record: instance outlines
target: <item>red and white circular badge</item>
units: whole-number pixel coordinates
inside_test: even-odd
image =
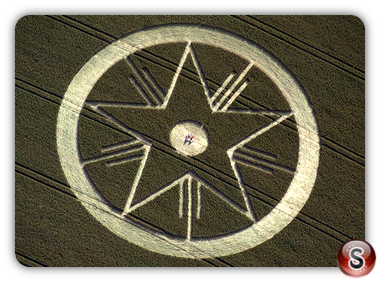
[[[371,245],[365,241],[359,240],[350,240],[341,246],[338,252],[337,257],[337,262],[340,269],[344,274],[355,277],[365,276],[371,272],[375,264],[376,257],[375,252]]]

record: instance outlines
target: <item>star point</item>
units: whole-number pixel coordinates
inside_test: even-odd
[[[252,109],[248,107],[238,108],[234,107],[243,91],[248,87],[249,80],[244,78],[255,63],[250,61],[246,67],[239,75],[233,71],[216,91],[212,94],[191,41],[186,47],[169,87],[166,93],[146,68],[141,72],[129,58],[125,59],[136,75],[130,81],[146,101],[146,105],[126,102],[98,101],[87,101],[86,104],[93,110],[145,145],[145,151],[141,159],[141,163],[130,191],[122,216],[125,216],[178,186],[183,189],[184,180],[189,183],[187,187],[191,198],[191,182],[195,182],[211,191],[234,209],[256,223],[257,218],[238,166],[241,164],[263,169],[264,165],[253,164],[252,150],[246,145],[254,139],[281,123],[292,115],[291,111]],[[195,160],[189,163],[178,158],[173,166],[175,151],[169,155],[163,155],[155,144],[159,143],[167,152],[171,148],[169,137],[171,131],[178,123],[186,120],[195,121],[205,127],[210,135],[207,149],[200,154],[189,158]],[[224,173],[234,176],[243,199],[244,205],[240,206],[208,182],[198,163],[205,163],[211,167],[221,166]],[[200,83],[190,82],[180,75],[186,59],[190,56],[198,73]],[[156,180],[153,184],[143,178],[146,174],[151,178],[156,173]],[[263,162],[269,167],[265,171],[272,171],[274,164],[269,162]],[[163,172],[163,168],[170,169],[169,175]],[[239,151],[245,151],[244,155],[237,156]],[[227,87],[237,75],[238,76],[231,86]],[[195,146],[194,143],[187,146]]]

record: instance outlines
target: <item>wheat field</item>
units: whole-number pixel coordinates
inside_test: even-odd
[[[345,241],[365,238],[365,119],[364,26],[360,19],[353,16],[26,16],[19,20],[15,29],[15,256],[25,266],[165,266],[208,267],[214,266],[295,267],[336,267],[336,252]],[[93,56],[127,35],[153,26],[179,24],[208,25],[214,29],[235,33],[241,42],[250,41],[271,54],[301,85],[317,123],[320,146],[317,175],[309,198],[291,222],[271,238],[252,248],[224,256],[198,255],[192,248],[182,258],[149,250],[149,242],[142,247],[122,238],[99,221],[87,210],[92,196],[78,197],[78,190],[69,183],[59,152],[72,149],[57,149],[57,122],[62,102],[75,76]],[[101,213],[114,214],[142,230],[173,243],[173,249],[185,247],[190,239],[203,243],[208,238],[222,238],[243,230],[265,218],[280,202],[297,173],[300,142],[298,120],[283,93],[264,70],[233,53],[207,44],[178,42],[152,46],[139,50],[109,67],[91,89],[80,111],[77,129],[77,148],[86,176],[97,189],[99,206],[90,208]],[[175,149],[170,138],[174,126],[190,120],[207,129],[204,136],[196,129],[194,144],[181,143],[190,127],[177,132]],[[258,133],[245,143],[241,143],[228,155],[227,150],[253,132]],[[211,96],[204,95],[205,83]],[[259,136],[260,128],[269,130]],[[203,143],[197,144],[197,133]],[[235,114],[225,112],[234,108]]]

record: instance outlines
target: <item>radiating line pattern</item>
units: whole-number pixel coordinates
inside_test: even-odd
[[[101,161],[106,160],[106,165],[109,166],[113,166],[113,165],[125,163],[130,161],[139,160],[143,158],[144,152],[146,148],[144,144],[139,141],[140,140],[135,139],[135,140],[128,141],[115,144],[107,146],[103,146],[101,150],[102,154],[98,156],[82,160],[82,165],[84,166],[93,163]]]
[[[222,192],[217,189],[193,172],[188,172],[175,180],[159,189],[145,198],[135,203],[127,205],[122,215],[125,215],[155,200],[156,198],[173,189],[178,189],[178,199],[179,203],[178,214],[179,218],[183,218],[185,215],[185,196],[187,193],[187,237],[186,235],[187,240],[191,240],[191,235],[193,222],[193,218],[200,219],[202,207],[202,193],[206,190],[211,192],[231,207],[236,211],[254,221],[254,217],[250,208],[246,207],[247,208],[242,207]],[[193,207],[196,203],[196,213],[194,217],[193,213]],[[130,197],[134,198],[134,194],[136,191],[135,189]],[[196,197],[196,201],[192,200]]]
[[[162,101],[164,94],[162,91],[162,89],[157,82],[146,68],[143,69],[143,74],[140,72],[132,60],[127,56],[125,59],[135,75],[136,76],[131,75],[130,77],[129,77],[132,83],[141,95],[147,102],[151,106],[158,105],[158,106],[162,105],[163,101]],[[156,88],[158,90],[157,92],[152,88]],[[135,76],[137,77],[136,80]],[[143,86],[142,88],[141,83]],[[145,92],[144,87],[146,90]]]
[[[230,106],[246,87],[249,82],[249,79],[246,79],[243,84],[239,87],[235,93],[233,93],[235,89],[244,78],[253,66],[254,62],[251,61],[248,65],[238,77],[228,90],[223,94],[221,98],[217,101],[213,107],[213,111],[221,111],[223,112],[227,110],[229,106]],[[213,97],[217,95],[217,96],[224,90],[223,86],[225,87],[231,79],[231,77],[235,73],[231,73],[230,75],[222,85],[216,92]],[[223,102],[227,99],[227,101],[223,107],[222,106]],[[232,97],[228,97],[232,94]],[[217,98],[216,96],[214,100]]]
[[[105,47],[82,67],[68,87],[60,107],[57,122],[57,148],[63,170],[70,186],[75,187],[73,191],[90,214],[117,235],[139,246],[162,254],[190,258],[202,258],[224,256],[247,250],[254,247],[271,238],[289,224],[301,209],[309,197],[315,181],[319,160],[319,136],[315,118],[303,89],[295,78],[286,68],[267,52],[255,44],[231,33],[210,27],[172,24],[143,30],[129,34]],[[217,190],[205,185],[200,185],[195,180],[184,182],[180,186],[178,216],[183,218],[187,216],[188,226],[185,240],[180,240],[166,234],[155,232],[135,222],[130,222],[123,216],[143,203],[134,203],[133,199],[151,149],[151,145],[144,135],[122,123],[107,112],[106,107],[153,109],[165,109],[174,90],[186,60],[190,56],[194,64],[212,112],[272,115],[274,120],[251,134],[228,149],[227,154],[244,198],[245,208],[237,206]],[[78,125],[84,103],[144,145],[144,152],[132,187],[122,214],[112,209],[94,186],[85,171],[84,166],[100,159],[116,164],[130,161],[128,156],[122,155],[120,151],[132,151],[133,145],[107,144],[97,159],[82,159],[78,147]],[[299,158],[292,182],[284,196],[276,207],[263,218],[257,221],[240,173],[238,157],[273,170],[278,169],[274,160],[247,151],[248,143],[258,136],[284,121],[291,115],[295,116],[299,138]],[[152,74],[144,67],[140,70],[135,68],[134,62],[126,62],[132,70],[132,76],[128,78],[146,103],[140,103],[105,101],[87,101],[87,97],[96,83],[110,67],[140,50],[156,45],[172,43],[183,43],[184,39],[187,44],[166,93],[160,92],[157,81]],[[212,191],[222,200],[252,220],[253,224],[247,228],[215,238],[196,240],[192,238],[191,220],[201,215],[201,208],[196,207],[194,215],[189,206],[202,205],[202,192],[206,189]],[[246,110],[232,109],[234,103],[244,91],[248,91],[249,83],[247,76],[253,64],[270,78],[288,102],[291,111]],[[194,46],[199,43],[223,49],[247,60],[247,66],[239,75],[233,70],[215,93],[211,93]],[[176,186],[172,182],[149,196],[151,200]],[[132,159],[141,157],[136,152],[129,152]],[[188,210],[184,210],[186,194],[188,198]],[[126,220],[120,221],[121,216]]]
[[[287,111],[238,110],[228,109],[248,85],[249,79],[245,78],[254,65],[252,60],[237,77],[236,71],[232,70],[219,89],[212,95],[193,44],[188,41],[166,94],[146,67],[142,67],[142,73],[128,56],[124,58],[133,73],[129,78],[132,84],[147,103],[142,105],[117,102],[91,101],[87,102],[94,110],[136,137],[137,139],[104,146],[102,148],[102,155],[83,161],[83,165],[104,159],[109,167],[139,160],[141,164],[123,211],[124,216],[143,206],[174,187],[179,187],[179,218],[183,218],[185,214],[184,207],[184,199],[187,189],[188,197],[193,195],[192,181],[197,179],[196,194],[197,201],[196,218],[201,217],[201,207],[202,189],[206,187],[235,210],[249,218],[253,223],[257,223],[257,217],[249,197],[241,174],[238,165],[244,165],[268,173],[273,174],[276,168],[295,173],[293,169],[278,164],[273,161],[274,155],[260,150],[248,147],[246,144],[291,116],[293,112]],[[192,174],[186,175],[161,188],[145,199],[137,203],[133,203],[145,165],[147,161],[150,147],[140,142],[144,138],[108,113],[105,109],[109,107],[129,107],[147,109],[165,109],[171,97],[188,56],[190,56],[198,74],[210,107],[213,112],[226,112],[232,114],[268,114],[277,118],[231,147],[227,152],[227,156],[230,160],[232,170],[237,180],[245,205],[244,209],[238,205],[215,188],[205,185],[205,181]],[[189,221],[187,240],[191,239],[191,230]],[[192,217],[191,211],[188,209],[188,217]],[[236,76],[236,80],[228,87]],[[193,204],[189,202],[188,206]],[[192,201],[189,197],[188,201]]]
[[[255,168],[271,174],[273,174],[276,169],[284,171],[293,174],[295,173],[295,170],[286,166],[280,164],[273,161],[278,157],[273,154],[243,145],[235,150],[232,157],[232,160],[239,164],[241,164]]]
[[[190,40],[186,46],[173,76],[167,94],[162,88],[147,67],[143,67],[141,72],[131,58],[127,57],[123,58],[133,73],[128,79],[141,97],[145,100],[145,104],[121,102],[101,101],[87,101],[86,103],[90,105],[104,107],[146,108],[165,109],[172,95],[184,65],[190,55],[198,75],[212,112],[227,112],[232,104],[249,84],[249,79],[245,78],[249,71],[253,68],[254,62],[250,61],[243,71],[238,76],[234,82],[228,87],[230,83],[237,74],[234,69],[214,94],[211,94],[211,90],[192,42]],[[273,111],[258,110],[257,114],[273,114]],[[249,110],[245,113],[255,113]],[[235,113],[232,109],[231,113]]]

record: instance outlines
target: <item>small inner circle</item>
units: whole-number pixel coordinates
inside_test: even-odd
[[[176,149],[176,151],[183,155],[192,156],[198,155],[205,151],[208,145],[208,141],[209,137],[207,130],[204,125],[196,121],[188,120],[186,121],[182,121],[176,124],[173,128],[170,133],[170,140],[172,147]]]

